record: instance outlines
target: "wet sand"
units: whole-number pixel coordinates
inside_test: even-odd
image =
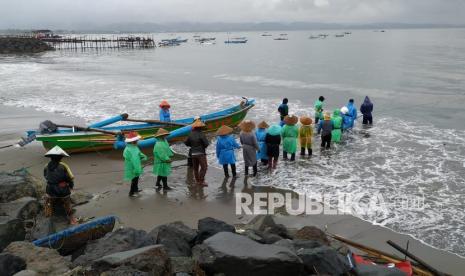
[[[120,152],[99,152],[95,153],[77,154],[64,161],[69,164],[75,175],[76,191],[85,191],[95,195],[91,202],[77,208],[77,215],[84,217],[95,217],[112,214],[117,215],[120,219],[120,226],[128,226],[146,230],[150,230],[157,225],[178,220],[196,228],[198,219],[209,216],[223,220],[229,223],[238,224],[247,222],[251,217],[235,214],[235,192],[253,193],[271,191],[266,187],[253,187],[243,175],[236,179],[224,179],[222,171],[210,167],[207,173],[208,188],[198,188],[193,182],[192,172],[185,165],[185,160],[173,162],[173,173],[168,180],[173,190],[165,193],[154,189],[155,179],[151,172],[151,165],[145,166],[145,172],[140,181],[141,195],[136,198],[128,198],[129,183],[122,181],[123,165]],[[409,250],[439,270],[455,275],[461,275],[465,269],[465,259],[444,251],[433,248],[420,242],[409,236],[396,233],[388,229],[368,223],[350,215],[327,215],[293,216],[279,215],[277,221],[293,228],[299,228],[306,225],[314,225],[324,229],[326,225],[328,232],[341,235],[355,241],[393,254],[400,255],[386,244],[386,240],[392,240],[401,245],[405,245],[408,239],[410,241]],[[58,123],[83,123],[81,119],[66,117],[61,115],[35,111],[30,109],[7,107],[0,104],[0,147],[16,142],[26,129],[36,128],[41,121],[48,119]],[[43,156],[44,150],[39,142],[34,142],[23,148],[8,147],[0,150],[0,171],[10,171],[26,167],[35,176],[42,179],[42,170],[48,159]]]

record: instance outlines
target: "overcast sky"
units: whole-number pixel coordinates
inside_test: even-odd
[[[189,21],[190,22],[292,22],[299,21],[333,23],[374,23],[381,22],[465,24],[465,0],[0,0],[0,28],[31,28],[48,27],[55,28],[84,27],[88,26],[130,22],[137,23],[161,23]]]

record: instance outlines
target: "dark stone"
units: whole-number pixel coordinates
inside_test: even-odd
[[[43,183],[38,181],[34,178],[25,170],[17,171],[12,173],[0,172],[0,203],[4,203],[16,200],[25,197],[31,197],[38,198],[45,192],[45,187]]]
[[[72,264],[77,265],[87,266],[93,261],[107,255],[119,252],[140,248],[146,246],[155,244],[155,240],[143,230],[138,230],[129,227],[119,229],[106,235],[100,239],[88,242],[83,254],[74,260]]]
[[[343,256],[339,254],[333,249],[327,246],[323,245],[323,246],[312,248],[301,248],[296,251],[298,256],[300,257],[303,262],[305,266],[306,272],[310,274],[327,275],[341,275],[348,272],[350,270],[350,266]]]
[[[193,248],[193,257],[208,275],[212,275],[222,273],[225,275],[301,275],[303,268],[302,262],[298,256],[289,249],[281,246],[261,244],[251,240],[244,236],[227,232],[221,232],[205,240],[203,244],[197,245]]]
[[[163,245],[153,245],[127,251],[114,253],[103,257],[93,262],[92,266],[92,270],[98,272],[108,271],[113,268],[121,266],[126,266],[140,271],[147,272],[151,275],[171,275],[171,265],[170,260],[165,250]]]
[[[21,53],[36,53],[51,50],[55,49],[44,42],[38,39],[30,37],[0,37],[0,54]]]
[[[271,234],[280,236],[282,238],[288,239],[292,239],[291,235],[289,234],[287,229],[284,225],[280,224],[276,224],[274,220],[272,215],[261,215],[255,217],[246,225],[246,229],[251,229],[257,232],[258,233]]]
[[[163,244],[170,257],[171,256],[192,256],[191,248],[194,244],[197,233],[198,232],[190,228],[183,223],[178,221],[179,222],[175,222],[159,226],[153,229],[149,234],[153,237],[157,244]]]
[[[56,250],[47,248],[34,246],[32,243],[26,242],[14,242],[5,247],[4,253],[8,253],[15,256],[19,257],[25,261],[27,266],[27,269],[35,271],[39,275],[62,275],[70,270],[71,263],[61,256],[60,256]]]
[[[235,227],[232,225],[226,223],[226,222],[209,217],[202,219],[198,221],[198,234],[196,239],[196,243],[201,243],[205,240],[220,232],[226,232],[235,233]]]
[[[104,272],[99,275],[104,276],[129,276],[127,275],[134,276],[151,276],[149,273],[138,270],[131,267],[125,266],[121,266]]]
[[[370,265],[358,264],[356,268],[355,269],[356,275],[361,276],[404,276],[407,274],[402,271],[396,268],[389,268],[382,266],[376,266]]]
[[[1,253],[0,256],[0,275],[8,276],[13,275],[18,272],[23,270],[26,269],[26,262],[21,258],[8,253]]]
[[[23,221],[21,219],[15,218],[8,216],[0,216],[0,250],[3,250],[6,246],[12,242],[17,241],[21,241],[25,239],[26,232],[25,230]]]
[[[190,257],[170,257],[171,264],[173,273],[188,273],[190,274],[194,273],[195,269],[195,260]]]
[[[326,245],[330,245],[329,241],[326,235],[323,231],[316,227],[312,226],[304,226],[304,227],[297,231],[294,237],[295,239],[308,240],[316,240]]]
[[[41,206],[38,201],[38,200],[32,197],[23,197],[16,200],[6,203],[0,203],[0,215],[4,216],[8,216],[19,219],[24,220],[32,219],[37,216],[37,215],[41,210]]]

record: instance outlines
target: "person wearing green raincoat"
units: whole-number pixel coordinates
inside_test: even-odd
[[[332,142],[338,143],[341,141],[342,135],[342,129],[343,119],[340,114],[340,110],[339,109],[335,109],[333,113],[332,121],[333,123],[333,127],[331,139]]]
[[[326,99],[322,96],[320,96],[318,100],[314,102],[315,116],[315,126],[317,126],[319,121],[319,120],[323,120],[323,103],[325,100]]]
[[[153,151],[154,160],[153,167],[153,174],[157,176],[156,185],[157,189],[162,189],[161,182],[163,182],[163,190],[171,190],[167,183],[167,178],[171,173],[171,158],[174,154],[170,147],[166,138],[170,133],[166,129],[160,128],[155,135],[156,141]]]
[[[126,146],[123,152],[124,162],[124,180],[131,181],[131,186],[129,196],[133,197],[136,194],[140,192],[138,186],[139,176],[142,174],[143,170],[141,162],[147,160],[147,156],[141,152],[137,145],[137,141],[141,138],[137,132],[129,132],[125,138]]]
[[[283,139],[283,156],[284,160],[288,160],[288,154],[291,154],[290,162],[295,160],[295,156],[297,149],[297,142],[299,134],[299,129],[296,125],[298,121],[298,117],[293,115],[289,115],[291,116],[286,116],[284,120],[285,124],[286,125],[282,128],[281,135]]]

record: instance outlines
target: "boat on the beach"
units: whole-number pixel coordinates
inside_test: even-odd
[[[62,254],[66,254],[73,251],[77,248],[79,248],[87,243],[88,241],[98,239],[102,237],[107,233],[112,231],[115,225],[117,217],[115,216],[104,216],[79,225],[74,226],[36,240],[32,242],[35,246],[57,249]]]
[[[191,129],[190,125],[194,122],[195,117],[191,117],[170,121],[172,122],[161,122],[157,120],[140,120],[131,118],[126,114],[122,114],[102,121],[91,124],[85,127],[81,127],[65,125],[56,125],[55,129],[50,133],[46,133],[35,130],[27,131],[28,140],[36,140],[42,142],[45,149],[50,149],[57,145],[69,153],[87,152],[116,149],[124,148],[124,135],[131,131],[137,131],[143,140],[139,141],[139,147],[146,147],[152,146],[155,142],[153,136],[160,127],[172,132],[168,138],[170,142],[176,142],[183,141],[188,135]],[[205,132],[214,132],[223,125],[227,125],[233,127],[239,125],[246,116],[249,110],[255,106],[255,99],[244,99],[240,104],[223,110],[207,114],[201,115],[200,118],[206,125]],[[119,122],[127,122],[123,125],[112,125]]]

